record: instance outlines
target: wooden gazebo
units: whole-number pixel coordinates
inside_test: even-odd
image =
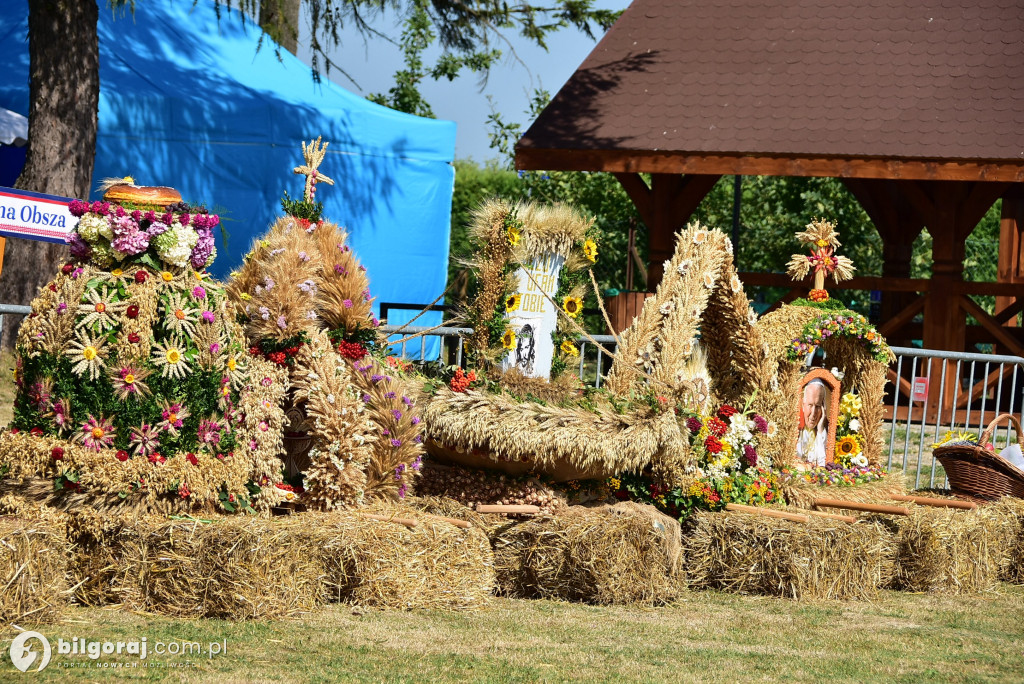
[[[871,217],[884,243],[882,275],[855,278],[844,287],[883,291],[883,333],[896,343],[918,338],[929,349],[962,350],[991,341],[1002,351],[1024,356],[1024,330],[1016,325],[1024,300],[1024,12],[1018,0],[891,0],[724,0],[712,4],[687,0],[635,0],[518,142],[515,163],[521,169],[609,171],[615,174],[635,204],[649,232],[648,288],[660,282],[662,262],[671,254],[673,238],[722,174],[839,177]],[[1002,196],[1003,206],[998,283],[964,281],[965,241],[986,211]],[[932,278],[910,279],[911,244],[925,227],[933,238]],[[784,274],[741,273],[748,285],[792,285]],[[971,297],[996,295],[996,315],[988,315]]]

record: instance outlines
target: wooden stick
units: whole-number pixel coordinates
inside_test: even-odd
[[[956,500],[937,499],[937,498],[902,495],[890,495],[892,499],[900,501],[912,502],[920,505],[952,508],[972,510],[978,508],[975,502]]]
[[[394,517],[390,516],[375,514],[363,513],[359,513],[356,515],[366,518],[381,521],[398,523],[404,525],[410,529],[415,527],[419,524],[416,520],[409,518]]]
[[[809,519],[807,515],[790,513],[784,511],[750,506],[740,504],[728,503],[725,508],[730,511],[741,512],[794,521],[808,523]]]
[[[904,507],[865,503],[843,500],[822,498],[814,499],[814,507],[838,508],[852,510],[909,516],[911,511]]]
[[[457,527],[464,529],[469,529],[472,525],[467,521],[455,518],[434,515],[432,514],[421,514],[425,517],[449,523]]]
[[[858,520],[856,517],[838,514],[821,512],[819,511],[805,510],[804,513],[808,515],[844,521],[850,523],[854,523]]]
[[[519,514],[536,514],[540,512],[540,508],[535,505],[516,505],[492,504],[490,505],[478,505],[475,510],[479,513]]]

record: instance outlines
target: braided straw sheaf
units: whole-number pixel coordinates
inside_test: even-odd
[[[298,353],[293,381],[295,403],[305,405],[308,420],[312,423],[313,446],[309,453],[310,465],[304,474],[308,500],[318,508],[329,510],[362,502],[366,484],[365,470],[370,459],[376,430],[370,422],[353,384],[349,365],[335,353],[325,332],[317,331]]]
[[[726,237],[721,231],[708,229],[695,222],[677,235],[675,254],[665,265],[663,278],[654,296],[648,298],[631,326],[622,335],[616,361],[608,377],[607,386],[612,392],[621,396],[628,394],[644,377],[634,370],[645,370],[654,378],[681,392],[683,383],[681,371],[693,349],[695,337],[713,289],[720,279],[724,261],[727,256]]]
[[[742,406],[746,400],[760,385],[769,362],[766,358],[756,315],[751,307],[735,268],[731,241],[725,238],[727,253],[723,262],[721,275],[705,309],[701,331],[701,338],[708,355],[708,370],[711,377],[711,388],[718,402]]]
[[[532,402],[519,403],[500,395],[486,395],[471,391],[458,394],[442,387],[423,411],[427,436],[450,448],[481,451],[494,460],[518,460],[532,462],[543,468],[551,468],[563,461],[596,477],[640,469],[660,458],[683,462],[688,456],[683,436],[672,412],[655,415],[620,414],[608,409],[590,411],[543,405]]]

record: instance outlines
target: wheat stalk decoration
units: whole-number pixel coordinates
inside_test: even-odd
[[[315,141],[311,141],[308,145],[303,141],[302,148],[305,164],[294,168],[293,173],[306,175],[304,191],[304,200],[310,203],[313,199],[316,191],[315,186],[317,182],[323,182],[333,186],[334,180],[324,175],[319,174],[318,169],[325,156],[328,143],[321,144],[322,137],[318,136]]]
[[[838,240],[838,234],[833,223],[822,219],[816,219],[806,226],[805,230],[797,233],[796,238],[811,251],[810,255],[794,254],[787,265],[790,277],[796,281],[803,280],[813,268],[814,274],[814,286],[808,297],[813,301],[825,301],[829,299],[825,286],[825,281],[828,276],[832,277],[836,283],[852,278],[855,268],[849,258],[835,254],[835,250],[842,244]]]

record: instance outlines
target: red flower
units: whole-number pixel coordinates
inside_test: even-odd
[[[130,319],[134,319],[138,317],[140,309],[138,305],[134,304],[128,306],[126,310],[126,314]]]
[[[17,428],[12,428],[10,432],[12,433],[10,434],[16,434],[20,433],[20,430]]]
[[[725,420],[740,412],[735,408],[730,405],[726,404],[719,408],[717,414],[720,419]]]
[[[115,457],[120,461],[124,462],[129,459],[129,455],[127,451],[123,450],[119,450],[115,453]]]
[[[66,275],[71,273],[74,269],[74,265],[70,263],[66,263],[61,267],[61,272]]]
[[[51,450],[51,455],[54,460],[62,460],[64,455],[64,451],[61,447],[57,446]]]
[[[148,456],[149,462],[154,463],[161,464],[165,462],[166,458],[161,456],[158,452],[154,452]]]
[[[198,460],[195,454],[190,452],[186,455],[186,459],[190,464],[194,465],[198,465]]]
[[[148,276],[147,271],[141,269],[135,272],[134,277],[135,282],[140,284],[144,282]]]
[[[48,287],[49,287],[50,291],[55,292],[57,292],[57,289],[56,284],[51,282]]]
[[[38,427],[35,427],[30,430],[30,434],[37,437],[42,436],[44,434],[42,429]]]
[[[129,342],[133,343],[138,343],[141,339],[139,334],[134,332],[129,334],[128,338]]]
[[[708,427],[712,435],[719,437],[723,436],[728,430],[728,425],[722,420],[716,417],[712,417],[708,422]]]
[[[304,230],[309,228],[310,224],[310,222],[308,219],[300,218],[296,220],[298,223]]]
[[[714,435],[709,435],[705,440],[705,446],[708,451],[713,454],[717,454],[721,452],[723,447],[721,441]]]

